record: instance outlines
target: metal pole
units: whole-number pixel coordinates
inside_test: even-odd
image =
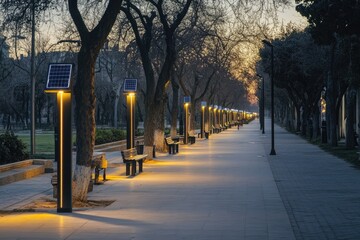
[[[185,115],[184,118],[185,118],[184,125],[184,141],[183,139],[184,144],[188,144],[188,103],[185,103],[184,106],[185,113],[183,114]]]
[[[126,95],[127,107],[127,149],[130,149],[135,147],[135,108],[134,110],[135,102],[135,93],[130,93]]]
[[[264,78],[262,78],[262,120],[261,118],[262,124],[262,134],[265,134],[265,89]]]
[[[201,138],[204,138],[205,126],[205,121],[204,117],[205,113],[205,106],[202,106],[201,109]]]
[[[212,118],[211,114],[212,108],[210,107],[208,107],[208,129],[209,135],[212,134]]]
[[[32,0],[32,28],[31,49],[31,67],[30,71],[31,87],[31,118],[30,120],[31,124],[30,139],[31,151],[31,155],[34,155],[36,151],[35,148],[35,73],[34,75],[35,67],[35,0]]]
[[[271,150],[270,155],[276,155],[276,152],[274,146],[274,56],[273,45],[269,45],[271,46]]]
[[[72,212],[72,146],[71,111],[72,108],[71,103],[71,93],[65,93],[61,91],[57,93],[58,127],[59,138],[56,146],[58,154],[57,165],[57,170],[58,190],[57,212]]]

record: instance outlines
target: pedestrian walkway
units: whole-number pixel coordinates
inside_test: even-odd
[[[347,162],[329,154],[325,153],[318,147],[310,144],[306,141],[295,135],[287,133],[282,129],[276,126],[275,131],[275,147],[277,155],[269,157],[269,161],[282,198],[286,208],[297,239],[325,240],[334,239],[360,239],[360,171]],[[268,141],[267,148],[267,152],[270,153],[270,142]],[[266,125],[270,127],[270,122]]]
[[[102,185],[95,187],[88,198],[98,200],[116,200],[109,207],[75,211],[69,214],[59,214],[54,211],[27,213],[0,214],[0,239],[161,239],[230,239],[275,239],[360,239],[360,208],[360,172],[343,161],[324,152],[297,136],[289,133],[277,126],[275,130],[275,147],[277,155],[270,157],[270,124],[266,121],[266,134],[261,134],[257,120],[240,128],[232,128],[218,134],[211,135],[209,140],[197,141],[195,145],[180,146],[180,153],[176,155],[160,154],[155,160],[145,164],[143,173],[133,178],[124,176],[123,166],[109,169],[109,181]],[[50,176],[46,174],[36,178],[15,183],[0,187],[0,210],[13,209],[33,199],[51,193]],[[113,167],[122,161],[119,152],[107,153],[107,158]]]
[[[176,155],[164,154],[152,162],[145,164],[143,173],[133,178],[126,178],[119,170],[109,174],[110,181],[101,186],[96,186],[90,195],[90,199],[117,200],[112,204],[105,208],[74,212],[70,214],[58,214],[54,212],[30,213],[19,213],[1,216],[0,239],[189,239],[294,239],[293,232],[270,169],[256,122],[242,127],[239,131],[235,128],[211,136],[209,140],[197,141],[195,145],[181,146],[180,153]],[[1,193],[0,202],[7,201],[3,206],[10,206],[11,199],[5,197]],[[121,158],[112,153],[110,159],[121,162]],[[30,188],[18,183],[19,187]]]

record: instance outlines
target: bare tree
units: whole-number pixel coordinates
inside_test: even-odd
[[[68,0],[69,11],[79,34],[82,44],[78,56],[78,71],[76,83],[74,87],[75,97],[75,123],[77,131],[76,142],[77,148],[76,163],[77,163],[74,176],[75,186],[73,193],[76,200],[86,200],[87,196],[88,185],[91,175],[91,162],[95,140],[95,110],[96,104],[94,87],[95,81],[95,63],[100,51],[104,44],[116,20],[119,13],[122,1],[118,0],[109,0],[104,13],[95,27],[90,32],[86,25],[79,9],[77,0]]]
[[[132,27],[140,53],[143,65],[146,81],[145,111],[146,113],[144,126],[145,130],[144,137],[145,151],[150,157],[154,142],[160,150],[163,150],[164,142],[164,113],[166,97],[165,91],[170,79],[171,73],[176,57],[176,45],[175,32],[181,23],[188,11],[192,0],[180,1],[175,1],[166,5],[163,0],[158,1],[148,0],[146,2],[147,6],[153,10],[146,12],[143,3],[137,5],[132,1],[127,0],[122,8],[122,10],[126,15]],[[150,49],[153,38],[154,20],[157,14],[162,27],[162,31],[166,48],[166,52],[164,57],[161,62],[161,67],[157,79],[156,78],[150,55]],[[174,16],[171,21],[170,16]]]

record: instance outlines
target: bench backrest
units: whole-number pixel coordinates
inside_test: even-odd
[[[132,157],[137,155],[137,149],[135,148],[129,148],[131,149],[127,149],[122,151],[121,152],[123,159],[124,160]]]
[[[105,155],[106,154],[102,154],[94,157],[93,158],[91,162],[91,166],[92,168],[96,167],[103,168],[107,168],[107,164],[108,165]]]
[[[168,137],[166,138],[165,139],[167,146],[169,144],[173,144],[174,142],[171,137]]]

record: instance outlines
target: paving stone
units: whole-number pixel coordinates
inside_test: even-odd
[[[89,199],[111,199],[116,201],[106,208],[90,209],[83,211],[75,211],[69,214],[58,214],[53,212],[37,213],[19,213],[1,216],[1,220],[6,224],[3,228],[0,224],[1,235],[13,239],[26,237],[40,239],[47,236],[59,239],[189,239],[201,240],[222,239],[226,240],[253,239],[265,240],[270,239],[281,239],[294,240],[295,236],[271,169],[269,162],[277,159],[268,158],[268,144],[258,128],[258,122],[254,121],[238,130],[233,128],[218,134],[211,135],[209,140],[199,141],[192,145],[181,145],[179,155],[158,154],[156,161],[144,165],[144,172],[132,178],[125,177],[120,152],[106,153],[110,166],[121,166],[108,169],[108,176],[111,180],[102,185],[94,187],[94,191],[89,194]],[[0,198],[3,208],[11,209],[14,204],[21,205],[23,199],[36,198],[35,192],[46,194],[47,190],[51,189],[50,178],[35,178],[31,182],[13,187],[19,192],[24,189],[23,195],[8,188],[0,190],[12,194],[12,199],[1,194]],[[285,175],[286,179],[292,180],[292,175]],[[301,210],[305,202],[299,205]],[[24,231],[16,231],[19,227]]]

